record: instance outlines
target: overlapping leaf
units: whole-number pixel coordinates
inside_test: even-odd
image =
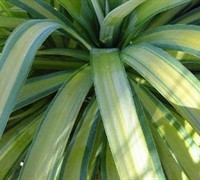
[[[161,137],[163,142],[168,146],[169,150],[172,154],[172,156],[175,155],[175,161],[177,161],[179,165],[178,164],[180,170],[181,168],[183,172],[190,177],[190,178],[195,179],[200,176],[199,172],[198,174],[198,170],[200,167],[200,149],[176,118],[173,115],[165,106],[146,89],[133,83],[134,86],[137,93],[138,94],[151,122],[156,130],[160,137],[156,138],[157,140],[161,141],[160,138]]]
[[[186,120],[190,122],[190,123],[197,132],[200,133],[200,123],[199,119],[200,115],[200,84],[199,80],[180,63],[168,54],[162,50],[150,45],[144,44],[142,45],[137,45],[131,46],[122,51],[121,56],[123,60],[137,71],[157,89],[179,112]]]
[[[26,163],[21,174],[21,179],[26,179],[30,177],[34,179],[37,178],[41,179],[45,178],[55,178],[59,170],[58,167],[60,164],[62,159],[62,155],[68,139],[82,104],[92,84],[90,69],[87,65],[79,71],[74,74],[70,79],[66,81],[64,85],[49,107],[47,112],[31,146],[31,148],[26,159]],[[40,162],[38,165],[38,161]]]
[[[200,41],[196,40],[200,37],[200,27],[192,25],[166,25],[168,26],[159,27],[146,32],[142,35],[137,38],[136,37],[135,43],[142,42],[147,42],[152,44],[163,48],[181,51],[183,51],[198,57],[200,57]]]
[[[26,78],[33,60],[35,54],[37,50],[43,42],[48,36],[50,34],[55,30],[62,27],[59,23],[49,20],[43,21],[37,20],[39,21],[31,21],[21,26],[11,35],[4,48],[0,61],[0,91],[1,95],[0,102],[0,118],[1,122],[0,127],[0,137],[3,132],[6,125],[7,120],[13,108],[18,94],[20,89]]]
[[[63,161],[63,165],[61,171],[61,178],[64,179],[79,179],[84,178],[82,179],[87,179],[88,174],[88,170],[90,159],[90,158],[94,144],[95,136],[98,131],[97,130],[100,118],[99,115],[98,109],[97,102],[93,100],[88,106],[87,110],[86,110],[84,115],[78,126],[73,139],[70,144],[66,153],[65,157]]]

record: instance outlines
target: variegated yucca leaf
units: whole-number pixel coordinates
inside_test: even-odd
[[[100,39],[105,45],[110,46],[115,43],[116,38],[113,37],[118,36],[120,31],[119,30],[124,18],[129,14],[138,6],[143,2],[146,0],[130,0],[119,6],[112,11],[108,14],[106,16],[101,25],[100,34]]]
[[[175,7],[180,6],[190,1],[191,0],[181,0],[171,1],[165,0],[163,1],[147,0],[143,3],[137,8],[136,9],[132,17],[133,21],[133,23],[131,19],[130,22],[131,22],[125,31],[124,36],[124,44],[127,45],[135,35],[140,29],[140,27],[144,26],[146,22],[147,22],[154,16],[162,12]]]
[[[0,118],[1,122],[0,129],[0,137],[3,132],[8,118],[13,108],[16,97],[26,77],[31,65],[34,55],[41,44],[48,36],[51,33],[55,30],[61,27],[61,25],[55,22],[47,20],[46,22],[38,20],[39,21],[31,21],[23,25],[16,31],[12,35],[5,46],[0,59],[0,90],[1,95],[0,102]],[[23,43],[24,46],[20,47]],[[15,58],[18,61],[14,61]],[[2,88],[6,86],[8,88]],[[20,51],[19,47],[21,48]]]
[[[102,148],[102,155],[101,159],[102,163],[101,170],[101,175],[102,179],[114,179],[119,180],[120,178],[115,165],[114,161],[109,145],[107,141],[106,136],[104,136]]]
[[[12,170],[10,169],[11,165],[13,168],[19,164],[21,160],[17,158],[19,155],[20,157],[30,144],[33,138],[33,136],[44,114],[45,113],[39,113],[38,115],[38,112],[33,114],[32,116],[25,119],[16,126],[12,128],[4,134],[0,143],[0,150],[1,154],[0,158],[1,162],[0,167],[1,167],[0,174],[0,178],[4,178],[8,177]]]
[[[194,141],[179,122],[167,108],[155,97],[147,90],[141,86],[136,85],[133,81],[133,85],[140,98],[143,105],[148,115],[148,119],[149,119],[156,130],[159,135],[157,136],[161,136],[156,138],[160,141],[160,137],[163,139],[164,143],[168,146],[172,156],[175,155],[175,161],[177,161],[179,165],[178,165],[181,170],[189,177],[193,179],[195,179],[199,177],[198,169],[200,168],[200,148]],[[167,167],[165,165],[165,168],[169,168]]]
[[[137,38],[134,42],[136,43],[143,42],[147,42],[160,47],[163,48],[172,50],[183,51],[187,53],[191,54],[195,56],[200,57],[200,41],[196,40],[200,37],[200,27],[192,25],[169,25],[167,26],[159,27],[146,32]],[[190,36],[187,35],[190,34]]]
[[[58,90],[66,79],[69,78],[72,73],[68,72],[66,72],[60,71],[62,72],[58,72],[50,74],[32,78],[28,79],[25,84],[22,88],[16,101],[17,102],[14,109],[19,109],[44,97]]]
[[[99,114],[98,109],[97,102],[93,100],[88,106],[88,108],[83,116],[83,118],[78,126],[73,139],[72,140],[68,150],[66,153],[65,158],[63,161],[63,165],[61,171],[61,178],[64,179],[79,179],[83,178],[87,179],[88,169],[93,147],[95,142],[95,138],[97,131],[98,133],[97,128],[99,128],[100,117]]]
[[[119,175],[121,179],[149,178],[157,178],[158,174],[157,173],[158,169],[151,156],[150,155],[150,150],[148,150],[148,143],[145,140],[145,135],[143,134],[141,126],[145,126],[145,124],[140,124],[134,103],[131,94],[129,85],[125,75],[124,70],[120,61],[119,55],[117,49],[111,49],[105,50],[95,49],[91,51],[92,55],[91,59],[94,74],[94,78],[95,90],[97,95],[97,99],[102,117],[105,130],[111,150]],[[130,146],[136,146],[131,150]],[[141,155],[145,153],[145,156]]]
[[[56,98],[52,103],[48,109],[45,115],[42,123],[33,142],[27,157],[27,161],[22,171],[21,175],[21,179],[26,179],[30,177],[42,179],[43,177],[54,178],[57,176],[58,167],[62,160],[62,154],[75,122],[77,116],[86,95],[90,88],[92,84],[90,73],[90,68],[87,66],[82,69],[74,73],[74,74],[71,78],[67,80],[61,89]],[[61,105],[64,109],[60,108],[55,108]],[[39,160],[41,165],[37,165]],[[53,133],[49,134],[50,129]],[[49,149],[50,145],[52,147]]]
[[[0,137],[0,179],[42,179],[70,179],[104,180],[125,179],[130,180],[141,179],[147,180],[200,179],[200,66],[200,37],[199,16],[200,0],[194,0],[61,0],[0,0]]]
[[[166,99],[168,101],[175,107],[184,118],[188,120],[196,131],[200,134],[200,123],[199,119],[200,115],[200,83],[196,77],[191,73],[180,63],[168,54],[160,49],[150,45],[144,44],[139,45],[135,45],[128,47],[122,51],[121,56],[124,62],[130,65],[152,84]]]

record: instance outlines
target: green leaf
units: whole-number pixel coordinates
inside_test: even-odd
[[[0,15],[0,27],[9,28],[13,29],[17,27],[19,25],[29,20],[27,19],[19,18],[4,16]]]
[[[64,29],[70,37],[74,38],[85,45],[88,49],[90,49],[90,45],[84,40],[86,36],[82,36],[82,34],[76,30],[71,22],[64,16],[57,11],[51,6],[47,3],[41,0],[36,0],[32,1],[28,0],[7,0],[7,1],[20,7],[28,12],[34,16],[35,16],[38,18],[46,18],[54,20],[57,22],[61,23],[65,27]]]
[[[27,118],[21,122],[13,128],[12,128],[3,135],[1,140],[0,143],[0,177],[2,178],[6,178],[6,176],[12,169],[15,164],[19,162],[18,158],[23,152],[31,142],[34,134],[38,126],[41,121],[44,114],[45,113],[40,113],[36,112],[33,116]]]
[[[100,40],[105,44],[108,46],[110,46],[114,43],[115,43],[114,41],[119,34],[120,26],[124,18],[129,14],[138,6],[146,0],[129,0],[116,8],[113,10],[108,14],[106,16],[101,25],[100,34]]]
[[[32,144],[29,152],[25,161],[25,165],[20,176],[22,180],[30,177],[34,179],[48,179],[55,178],[61,162],[64,150],[66,145],[73,126],[74,126],[75,121],[86,95],[91,87],[92,83],[90,68],[87,66],[78,71],[69,79],[66,82],[55,98],[52,102],[47,111],[42,123]]]
[[[71,71],[76,70],[80,68],[84,65],[85,65],[85,62],[81,60],[77,60],[69,58],[70,59],[56,58],[52,58],[36,57],[33,63],[33,64],[32,68],[38,70],[60,70],[65,71],[67,70]]]
[[[200,169],[200,149],[184,128],[168,109],[154,96],[147,90],[141,86],[139,86],[134,83],[133,84],[137,93],[138,94],[151,122],[158,133],[164,142],[168,147],[172,154],[173,153],[176,160],[180,165],[181,169],[192,179],[196,179],[200,176],[200,172],[197,170]]]
[[[117,49],[92,49],[91,58],[94,76],[95,92],[96,90],[97,99],[101,114],[102,115],[103,123],[107,137],[111,150],[119,175],[121,179],[125,179],[150,178],[156,178],[157,176],[156,171],[154,166],[149,152],[147,146],[145,139],[136,111],[129,86],[123,67],[119,58],[118,51]]]
[[[57,48],[53,49],[49,49],[41,50],[37,52],[37,55],[55,55],[64,56],[71,57],[82,60],[87,61],[89,61],[89,53],[85,52],[87,51],[72,49],[66,49]]]
[[[104,14],[100,3],[99,0],[91,0],[93,6],[97,17],[100,25],[101,25],[104,19]]]
[[[111,10],[115,9],[116,8],[127,1],[129,0],[108,0],[109,5]]]
[[[170,23],[171,19],[172,21],[174,17],[175,18],[177,14],[184,10],[185,7],[188,7],[188,3],[181,5],[168,10],[161,13],[152,20],[154,21],[150,23],[147,27],[147,29],[152,29],[156,27],[166,25],[164,24]]]
[[[129,44],[134,37],[139,33],[137,32],[141,32],[142,28],[146,26],[147,23],[148,25],[148,21],[156,15],[162,12],[180,5],[190,1],[191,0],[147,0],[135,9],[134,14],[132,14],[131,21],[130,19],[129,25],[125,31],[123,35],[123,47],[124,47]]]
[[[98,126],[95,138],[95,142],[93,146],[92,151],[90,158],[90,162],[88,168],[88,172],[87,179],[91,180],[96,179],[99,175],[99,170],[101,157],[102,147],[102,139],[103,135],[105,135],[104,129],[103,127],[102,118]]]
[[[160,161],[155,144],[153,138],[152,134],[149,127],[146,116],[145,115],[144,110],[141,103],[139,98],[137,94],[136,93],[135,89],[132,85],[131,87],[132,89],[132,93],[136,109],[139,118],[140,124],[141,126],[144,134],[148,149],[151,156],[152,160],[154,164],[155,169],[158,176],[158,179],[165,179],[165,178],[162,167]]]
[[[20,91],[16,101],[15,110],[20,109],[20,108],[32,103],[58,90],[66,79],[69,78],[72,73],[61,71],[62,72],[51,73],[51,74],[35,77],[28,79],[25,84]]]
[[[0,3],[0,11],[4,11],[3,15],[9,16],[12,17],[13,15],[8,9],[12,7],[9,3],[6,2],[1,0]]]
[[[199,13],[200,8],[198,7],[192,10],[187,13],[186,13],[180,17],[179,17],[173,21],[173,23],[178,24],[196,24],[200,22],[200,11]]]
[[[97,132],[97,130],[100,118],[99,117],[97,102],[93,100],[88,106],[75,132],[76,135],[73,138],[68,148],[67,149],[65,157],[63,161],[61,172],[61,179],[87,179],[88,169],[90,158],[95,141],[95,136]]]
[[[104,137],[103,146],[101,156],[102,156],[101,159],[101,176],[102,180],[111,179],[120,180],[120,178],[118,172],[116,168],[112,154],[108,143],[106,137]]]
[[[4,47],[2,54],[0,58],[0,92],[1,96],[0,101],[0,137],[5,129],[6,123],[11,112],[14,107],[17,96],[23,84],[31,66],[34,56],[37,50],[46,38],[54,31],[62,26],[56,22],[49,20],[34,20],[36,21],[31,21],[21,26],[16,30],[12,34]]]
[[[193,25],[166,25],[168,26],[159,27],[146,32],[141,35],[134,40],[134,43],[143,42],[147,42],[152,44],[166,49],[170,49],[174,50],[183,51],[198,57],[200,57],[200,41],[197,41],[198,38],[200,38],[200,27]]]
[[[121,57],[125,63],[129,64],[133,68],[138,72],[158,90],[166,99],[168,101],[175,107],[178,111],[193,127],[200,134],[200,123],[199,119],[200,115],[200,83],[196,77],[190,72],[179,62],[168,54],[160,49],[150,45],[140,44],[142,45],[136,45],[128,47],[122,51]]]
[[[17,110],[19,111],[14,111],[9,118],[9,121],[6,127],[8,129],[14,124],[16,124],[16,122],[20,121],[26,117],[30,115],[31,115],[36,112],[49,103],[49,98],[48,96],[42,99],[37,101],[30,106],[29,105],[27,109],[27,107],[23,109],[24,108]]]
[[[190,138],[191,136],[193,140],[200,148],[200,136],[191,126],[185,119],[180,116],[180,114],[172,108],[168,107],[168,108],[174,116],[184,128],[190,136]]]
[[[95,15],[91,7],[92,5],[90,1],[78,0],[72,2],[71,0],[58,0],[58,1],[67,11],[72,17],[72,18],[78,22],[87,33],[88,34],[87,36],[91,38],[92,38],[95,43],[98,44],[98,43],[95,32],[96,32],[96,30],[95,28],[99,26],[96,23]]]
[[[165,1],[155,0],[148,0],[142,4],[136,9],[136,13],[137,19],[136,26],[139,26],[143,24],[154,16],[159,13],[180,5],[191,1],[189,0],[169,0]]]
[[[61,23],[64,23],[71,27],[73,27],[71,22],[65,17],[62,15],[51,6],[47,3],[45,1],[39,0],[29,1],[31,0],[6,0],[9,2],[25,10],[34,16],[38,18],[46,18],[55,20]]]
[[[189,179],[186,175],[181,166],[177,161],[178,160],[174,158],[174,154],[172,152],[169,148],[167,144],[159,134],[155,128],[150,122],[149,124],[155,141],[160,158],[164,169],[167,177],[169,179],[174,179],[178,180]]]

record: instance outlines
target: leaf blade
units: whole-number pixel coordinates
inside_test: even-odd
[[[90,68],[87,66],[76,72],[65,84],[59,92],[47,111],[42,123],[34,140],[31,147],[26,160],[25,166],[24,166],[20,176],[21,179],[26,179],[30,177],[37,178],[53,178],[56,174],[57,169],[61,161],[63,152],[68,139],[77,116],[83,102],[87,93],[92,85],[92,82],[90,72]],[[38,166],[38,160],[40,160],[40,164]],[[50,129],[53,133],[49,134]],[[66,107],[64,108],[56,108],[58,107]]]
[[[108,46],[109,46],[114,43],[115,38],[119,33],[119,29],[122,22],[125,17],[129,14],[138,6],[146,0],[140,0],[134,1],[136,0],[131,0],[122,4],[113,10],[106,16],[101,25],[100,34],[100,40]]]
[[[189,122],[198,133],[200,133],[200,124],[199,120],[200,114],[200,105],[199,101],[200,97],[200,83],[196,77],[191,73],[179,62],[174,59],[162,50],[150,45],[146,44],[138,45],[131,46],[126,49],[122,52],[121,58],[132,67],[148,80],[170,103],[174,106],[185,119],[189,121]],[[173,75],[171,79],[168,74]],[[161,67],[163,71],[160,70]],[[190,90],[190,93],[187,91]],[[174,89],[176,86],[176,90]],[[176,83],[179,82],[179,84]]]
[[[37,50],[45,39],[55,30],[61,27],[61,25],[55,22],[49,21],[48,20],[44,21],[37,20],[35,21],[31,21],[21,26],[12,34],[4,48],[1,56],[0,71],[0,92],[2,95],[0,99],[0,114],[1,118],[0,135],[1,136],[4,130],[8,117],[13,109],[15,100],[20,89],[26,77],[30,67],[32,63],[33,58]],[[13,60],[13,59],[17,59],[17,62]]]
[[[186,131],[184,128],[168,109],[158,99],[145,88],[133,82],[133,84],[135,88],[137,93],[140,97],[142,103],[148,115],[151,124],[157,132],[156,134],[159,134],[160,137],[157,139],[162,138],[163,143],[167,145],[168,149],[172,155],[179,165],[181,170],[192,179],[196,179],[199,175],[200,174],[196,173],[200,167],[200,149],[198,146]]]
[[[130,88],[127,80],[121,63],[116,49],[101,50],[97,49],[93,49],[91,54],[92,58],[92,64],[94,76],[95,90],[97,95],[97,99],[100,110],[102,117],[105,130],[112,153],[120,178],[125,179],[133,179],[135,178],[148,177],[150,178],[158,176],[155,172],[153,164],[146,146],[146,143],[144,137],[136,112],[131,95]],[[136,143],[138,148],[132,148]],[[144,172],[146,173],[144,176]]]
[[[61,171],[61,179],[79,179],[84,178],[82,179],[87,179],[87,173],[90,160],[90,158],[94,144],[95,135],[96,135],[99,122],[99,116],[97,102],[93,100],[92,101],[88,106],[76,130],[75,134],[76,134],[70,144],[66,152],[65,158],[64,158]]]
[[[200,29],[198,26],[192,25],[167,25],[165,26],[156,28],[146,32],[142,35],[137,38],[134,42],[136,43],[143,42],[147,42],[151,44],[155,45],[159,47],[169,49],[183,51],[198,57],[200,57],[200,42],[195,40],[200,37]],[[187,35],[190,34],[190,36]]]

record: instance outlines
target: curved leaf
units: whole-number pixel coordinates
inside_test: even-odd
[[[64,149],[66,145],[73,126],[74,126],[75,121],[86,95],[91,87],[92,83],[90,68],[87,66],[74,73],[74,74],[70,79],[66,81],[64,85],[58,93],[54,100],[49,107],[46,113],[42,123],[36,135],[32,144],[29,152],[25,161],[25,165],[22,170],[20,177],[23,180],[27,179],[30,177],[34,179],[48,179],[54,178],[57,174],[58,168],[61,162],[63,154]]]
[[[154,96],[147,90],[141,86],[139,86],[134,83],[133,84],[134,86],[136,91],[139,96],[144,107],[148,115],[148,119],[149,119],[159,135],[168,147],[172,154],[172,157],[174,154],[175,159],[178,163],[183,172],[187,175],[192,179],[196,179],[200,176],[200,172],[197,170],[200,169],[200,149],[198,146],[186,131],[184,128],[168,109]]]
[[[179,112],[186,120],[190,122],[190,123],[197,132],[200,133],[200,123],[199,119],[200,115],[200,83],[198,79],[190,72],[179,62],[171,56],[162,50],[150,45],[144,44],[142,45],[137,45],[131,46],[123,50],[121,56],[124,62],[128,64],[137,71],[157,89]]]
[[[119,34],[119,32],[120,26],[124,18],[129,14],[138,6],[146,0],[130,0],[126,2],[117,7],[108,14],[107,15],[103,21],[101,25],[100,34],[100,40],[108,46],[112,45],[116,39],[115,36],[116,38]]]
[[[41,121],[44,114],[45,113],[40,113],[36,112],[33,116],[27,118],[21,122],[13,128],[12,128],[4,134],[0,142],[0,176],[1,178],[5,178],[7,174],[11,171],[15,163],[18,162],[18,158],[23,152],[31,142],[33,138],[33,136],[38,126]]]
[[[191,0],[147,0],[138,7],[135,9],[134,13],[131,18],[129,25],[125,31],[123,39],[123,47],[124,47],[131,42],[131,41],[140,31],[143,27],[143,26],[145,27],[149,20],[155,16],[156,15],[162,12],[180,5],[190,1]]]
[[[40,0],[36,0],[32,1],[28,0],[8,0],[8,2],[12,2],[11,3],[16,5],[21,8],[24,9],[31,14],[32,14],[38,18],[46,18],[54,20],[57,22],[58,22],[63,25],[64,28],[68,35],[84,44],[89,50],[90,48],[90,43],[87,42],[83,39],[86,38],[81,35],[74,27],[71,21],[70,21],[64,16],[54,9],[54,8],[44,1]]]
[[[180,5],[191,1],[189,0],[163,0],[165,1],[157,0],[148,0],[145,2],[136,9],[136,13],[137,19],[136,26],[139,26],[143,24],[147,21],[152,17],[159,13],[167,10]]]
[[[59,23],[49,20],[34,20],[36,21],[31,21],[21,26],[16,30],[12,34],[4,47],[2,54],[0,58],[0,92],[1,96],[0,101],[0,137],[3,132],[6,125],[7,120],[15,104],[16,99],[20,89],[26,78],[37,50],[43,42],[51,33],[57,29],[63,27]]]
[[[136,43],[141,42],[147,42],[152,44],[163,48],[181,51],[183,51],[198,57],[200,57],[200,41],[196,40],[200,38],[200,28],[199,26],[191,25],[166,25],[168,26],[159,27],[146,32],[140,36],[136,38],[137,39],[132,42]]]
[[[198,7],[192,10],[187,13],[186,13],[180,17],[179,17],[173,21],[173,23],[178,24],[196,24],[200,22],[200,11],[199,13],[200,8]]]

